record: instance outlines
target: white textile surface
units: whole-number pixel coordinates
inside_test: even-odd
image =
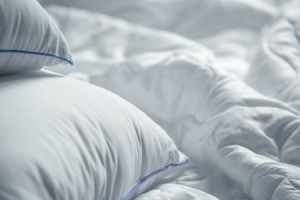
[[[148,192],[137,198],[138,200],[151,199],[167,200],[188,199],[209,199],[205,192],[223,200],[300,200],[300,130],[299,105],[300,101],[299,80],[299,1],[290,1],[194,0],[129,0],[107,2],[102,1],[86,3],[89,7],[82,5],[77,1],[70,3],[62,1],[63,5],[92,9],[99,12],[93,12],[56,6],[51,6],[47,9],[57,21],[68,41],[73,52],[75,64],[75,68],[56,67],[55,71],[108,89],[118,94],[140,108],[165,129],[180,149],[192,159],[191,164],[184,169],[181,175],[169,174]]]

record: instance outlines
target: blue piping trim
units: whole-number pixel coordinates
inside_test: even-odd
[[[29,51],[19,50],[0,50],[0,53],[16,53],[25,54],[38,55],[50,57],[54,58],[59,59],[68,63],[71,65],[73,65],[73,62],[63,57],[51,54],[38,52]]]
[[[161,173],[167,170],[171,167],[179,167],[185,165],[190,161],[188,160],[186,160],[182,162],[177,164],[170,164],[154,172],[153,172],[147,176],[146,176],[138,181],[138,182],[133,185],[130,189],[124,196],[121,200],[129,200],[129,199],[140,186],[149,179],[156,175]]]

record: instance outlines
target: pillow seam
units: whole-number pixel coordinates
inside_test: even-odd
[[[1,50],[0,48],[0,53],[15,53],[22,54],[37,55],[50,57],[58,59],[66,62],[71,65],[75,64],[71,61],[71,60],[64,57],[48,53],[38,52],[33,51],[19,50],[9,50],[3,49]]]
[[[174,164],[174,163],[169,164],[157,170],[142,178],[132,186],[126,194],[120,199],[123,200],[129,200],[129,199],[139,187],[140,186],[149,179],[163,172],[168,170],[171,167],[180,167],[185,165],[188,164],[189,160],[188,159],[184,161],[179,163]]]

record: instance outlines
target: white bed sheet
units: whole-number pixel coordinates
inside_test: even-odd
[[[253,1],[249,2],[233,1],[201,1],[201,8],[198,0],[188,5],[180,1],[140,1],[135,5],[133,0],[118,4],[109,4],[100,11],[128,20],[115,19],[102,14],[79,10],[61,7],[48,7],[48,11],[55,17],[66,37],[74,54],[75,68],[59,68],[51,69],[111,90],[128,100],[143,110],[164,128],[176,143],[193,161],[181,174],[169,174],[148,193],[137,198],[177,199],[188,198],[202,199],[194,189],[208,193],[220,199],[252,200],[295,200],[300,198],[300,125],[299,110],[281,98],[264,91],[259,83],[251,88],[243,80],[244,75],[249,80],[253,80],[259,73],[247,73],[248,68],[257,64],[257,51],[265,41],[260,33],[261,29],[273,21],[279,21],[277,15],[284,15],[289,21],[295,21],[296,10],[291,14],[286,14],[287,7],[295,4],[290,1],[280,7],[273,1]],[[183,11],[171,13],[169,17],[165,12],[172,3]],[[277,79],[271,76],[264,76],[267,81],[267,87],[279,88],[271,82]],[[221,12],[215,23],[206,19],[214,19],[214,14]],[[287,81],[298,81],[297,75],[293,74]],[[277,69],[271,73],[279,77],[283,74]],[[182,187],[195,188],[186,190],[191,194],[182,193]],[[163,191],[178,195],[165,197]],[[286,91],[286,95],[292,95],[296,89]],[[288,35],[282,34],[279,39],[288,39]],[[289,62],[281,71],[292,67]],[[292,23],[293,30],[297,30],[297,23]],[[205,24],[197,26],[194,21]],[[294,58],[294,54],[286,53]],[[196,12],[190,12],[193,7]],[[132,22],[141,24],[135,26]],[[204,43],[208,48],[199,44]],[[223,21],[227,22],[221,27]],[[296,41],[291,45],[297,45]]]

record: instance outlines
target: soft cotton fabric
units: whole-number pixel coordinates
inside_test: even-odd
[[[161,30],[165,30],[188,38],[208,47],[218,57],[215,61],[218,66],[239,77],[245,76],[256,51],[257,43],[260,37],[259,32],[264,25],[272,21],[279,14],[276,9],[274,0],[265,1],[259,0],[243,1],[245,0],[189,0],[188,3],[184,0],[112,0],[108,1],[104,0],[85,0],[87,1],[75,0],[71,1],[67,0],[39,0],[45,4],[58,4],[70,7],[74,7],[96,11],[125,20],[132,23]]]
[[[265,28],[263,32],[263,36],[260,43],[260,47],[246,77],[246,82],[255,89],[266,95],[280,100],[289,104],[300,111],[300,81],[299,77],[300,73],[300,30],[299,32],[300,22],[299,17],[297,18],[280,17],[280,18]],[[300,4],[298,1],[298,8],[300,8]]]
[[[0,22],[1,26],[0,27],[0,74],[5,74],[23,71],[36,70],[40,69],[44,66],[51,66],[63,63],[67,63],[72,64],[71,54],[63,35],[54,21],[40,5],[36,0],[2,0],[0,3],[0,11],[1,15]]]
[[[20,199],[29,200],[78,200],[86,199],[103,200],[121,200],[133,185],[141,179],[156,171],[169,165],[173,168],[185,164],[187,159],[177,148],[174,143],[163,130],[142,112],[126,101],[114,94],[98,87],[52,73],[41,71],[35,71],[0,77],[0,187],[0,199],[16,200]],[[150,187],[161,174],[157,174],[143,183],[141,187],[136,188],[134,196]]]
[[[149,13],[133,7],[130,0],[116,6],[123,7],[124,21],[101,14],[68,8],[68,13],[64,12],[66,8],[52,7],[50,12],[55,16],[77,56],[77,70],[60,72],[106,88],[118,94],[140,108],[163,127],[181,150],[189,156],[194,163],[183,169],[184,173],[178,176],[175,172],[168,174],[148,191],[138,196],[137,199],[153,199],[192,198],[199,199],[208,193],[216,198],[227,200],[235,199],[244,200],[298,200],[300,196],[300,163],[299,156],[300,134],[299,130],[300,114],[296,107],[278,96],[268,95],[282,88],[280,83],[269,84],[285,73],[290,76],[280,79],[288,82],[297,81],[297,74],[294,69],[296,65],[283,62],[288,70],[276,70],[277,66],[272,68],[273,64],[282,64],[257,59],[258,67],[267,65],[270,73],[260,74],[250,70],[249,77],[263,77],[250,87],[237,72],[243,67],[239,62],[231,63],[232,71],[224,68],[220,65],[220,55],[230,55],[234,60],[241,58],[239,55],[224,51],[214,57],[211,52],[213,46],[227,41],[223,30],[214,30],[221,40],[214,41],[211,35],[201,36],[193,41],[175,34],[174,29],[160,30],[130,23],[129,17],[136,14],[147,17],[136,19],[142,21],[148,19]],[[215,1],[198,1],[206,3],[199,13],[193,12],[195,20],[209,9],[223,11],[227,9],[244,13],[248,23],[253,25],[250,32],[254,32],[257,37],[250,38],[247,29],[241,30],[238,24],[243,26],[245,18],[224,18],[230,28],[240,36],[238,41],[250,41],[255,51],[262,44],[268,44],[267,39],[275,42],[274,38],[279,39],[281,47],[287,45],[289,51],[273,48],[280,56],[275,59],[287,58],[288,62],[292,63],[297,54],[294,47],[298,45],[297,27],[293,15],[281,18],[275,16],[283,14],[273,1],[259,1],[262,7],[258,6],[258,1],[247,2],[238,0],[226,1]],[[178,14],[179,23],[187,33],[195,29],[197,34],[201,32],[201,26],[188,26],[194,21],[190,21],[189,15]],[[162,6],[175,1],[145,1],[140,1],[148,11],[158,11],[149,5],[156,4]],[[201,8],[183,1],[176,1],[182,3],[184,13]],[[261,56],[267,60],[275,55],[263,50]],[[246,53],[255,53],[245,45],[240,45]],[[202,46],[199,41],[207,41],[211,38],[208,48]],[[288,89],[283,93],[293,97],[296,86],[292,91]],[[251,58],[247,62],[251,68],[256,65]],[[266,84],[274,89],[259,90]],[[153,20],[153,25],[159,25],[162,20]],[[166,20],[165,28],[174,25]],[[266,24],[263,36],[259,32]],[[253,20],[252,16],[257,14],[258,20]],[[248,76],[247,70],[243,70],[244,75]],[[74,29],[73,23],[79,25]],[[87,19],[93,19],[86,23]],[[77,39],[80,34],[81,40]]]

